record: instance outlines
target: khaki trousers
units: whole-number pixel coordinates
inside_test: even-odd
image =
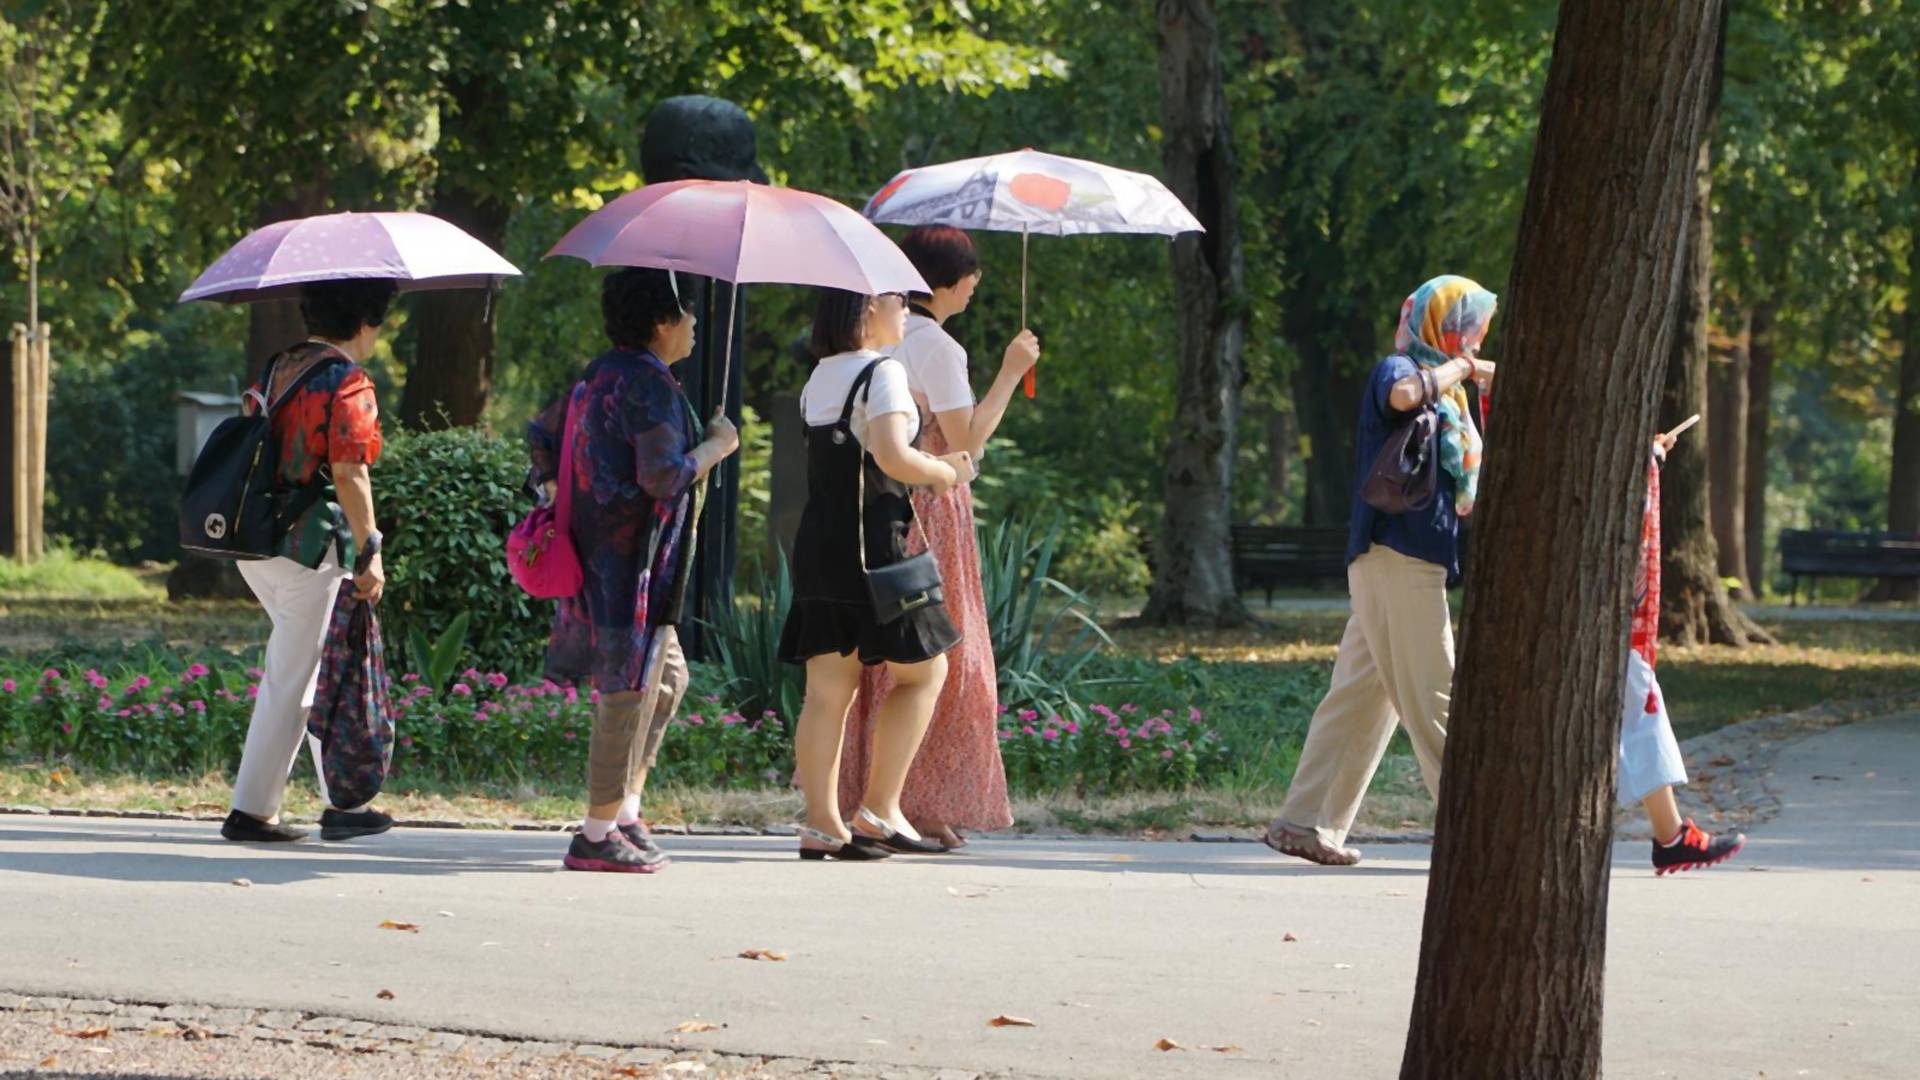
[[[1298,766],[1278,820],[1297,829],[1312,829],[1331,845],[1343,844],[1398,722],[1406,728],[1429,792],[1437,799],[1454,663],[1454,644],[1446,597],[1444,568],[1376,544],[1350,565],[1348,573],[1353,612],[1341,640],[1329,692],[1314,713]]]
[[[634,792],[634,781],[640,768],[652,769],[669,722],[678,710],[688,686],[688,667],[672,625],[659,628],[658,655],[644,691],[602,694],[598,700],[589,747],[589,793],[591,805],[614,803]]]

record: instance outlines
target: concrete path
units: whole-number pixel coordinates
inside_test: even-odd
[[[264,849],[225,844],[208,824],[46,817],[0,817],[0,992],[296,1010],[382,1022],[572,1042],[666,1045],[676,1024],[697,1019],[724,1026],[682,1044],[755,1054],[1053,1076],[1381,1077],[1396,1073],[1410,1004],[1429,853],[1424,847],[1374,846],[1364,867],[1345,871],[1307,867],[1248,844],[987,840],[960,856],[869,865],[798,863],[789,840],[705,837],[673,843],[676,865],[652,879],[559,872],[560,838],[547,834],[401,831],[368,843]],[[1836,729],[1786,749],[1775,766],[1787,804],[1731,865],[1655,880],[1641,844],[1621,844],[1612,881],[1606,1053],[1609,1077],[1913,1077],[1920,1046],[1920,714]],[[749,947],[788,952],[786,963],[737,959]],[[989,1027],[1001,1013],[1031,1019],[1036,1027]],[[418,933],[381,929],[383,919],[419,925]],[[1191,1049],[1158,1052],[1162,1037]]]

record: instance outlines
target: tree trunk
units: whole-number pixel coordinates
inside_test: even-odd
[[[1889,531],[1907,538],[1920,538],[1920,247],[1910,246],[1911,277],[1903,330],[1902,359],[1899,369],[1892,442],[1892,464],[1888,502]],[[1874,593],[1873,599],[1912,602],[1920,599],[1920,578],[1899,579],[1884,579]],[[1914,194],[1920,197],[1920,174],[1915,175]],[[1915,229],[1915,244],[1920,246],[1920,228]]]
[[[1705,419],[1683,439],[1669,456],[1661,480],[1661,529],[1662,535],[1660,636],[1676,644],[1717,644],[1737,646],[1771,639],[1734,606],[1719,578],[1719,557],[1709,514],[1708,447],[1713,443],[1715,418],[1707,414],[1708,320],[1711,285],[1711,136],[1718,110],[1717,91],[1709,104],[1708,135],[1698,148],[1695,179],[1691,191],[1693,208],[1684,241],[1686,288],[1681,298],[1680,321],[1667,367],[1659,421],[1661,429],[1670,429],[1697,412]]]
[[[1354,429],[1370,363],[1355,364],[1352,357],[1343,357],[1314,337],[1295,337],[1298,360],[1292,379],[1293,396],[1302,431],[1307,440],[1306,475],[1307,486],[1303,518],[1307,525],[1344,526],[1350,517],[1355,468]],[[1363,348],[1356,356],[1367,357],[1373,346],[1368,341]]]
[[[408,369],[400,410],[401,423],[415,431],[478,425],[483,418],[490,395],[496,306],[493,288],[443,290],[420,293],[414,302],[415,356]],[[435,199],[431,212],[458,226],[497,251],[503,248],[511,209],[505,202],[472,192],[450,180]]]
[[[1774,343],[1775,302],[1769,298],[1756,303],[1752,313],[1749,337],[1746,452],[1744,486],[1744,543],[1749,595],[1757,598],[1759,590],[1768,588],[1765,566],[1766,534],[1767,454],[1770,430]]]
[[[274,355],[309,336],[297,300],[274,300],[248,305],[249,329],[245,356],[246,366],[244,385],[250,384],[259,378],[267,362]],[[325,210],[329,195],[328,185],[323,181],[315,181],[301,186],[284,199],[261,205],[257,224],[262,226],[276,222],[319,214]]]
[[[1606,918],[1617,748],[1628,630],[1649,450],[1663,372],[1675,336],[1696,159],[1718,66],[1723,4],[1620,5],[1610,0],[1563,0],[1511,281],[1501,380],[1503,452],[1489,454],[1470,571],[1416,991],[1402,1072],[1405,1078],[1593,1077],[1599,1075]]]
[[[1229,549],[1232,465],[1241,391],[1246,302],[1235,203],[1236,172],[1221,74],[1217,24],[1212,0],[1157,0],[1165,164],[1171,189],[1195,212],[1206,232],[1179,235],[1171,245],[1179,364],[1176,415],[1167,450],[1164,526],[1158,539],[1154,580],[1142,620],[1159,625],[1229,626],[1245,623],[1247,616],[1234,588]]]
[[[1745,550],[1745,481],[1751,309],[1741,312],[1741,324],[1735,328],[1735,344],[1726,358],[1709,363],[1709,399],[1707,413],[1710,422],[1709,465],[1710,520],[1717,548],[1717,575],[1724,580],[1730,578],[1740,580],[1742,596],[1754,595],[1747,574]]]
[[[1267,438],[1266,485],[1264,511],[1268,518],[1277,522],[1285,512],[1291,483],[1291,467],[1293,448],[1296,436],[1293,412],[1291,408],[1276,405],[1268,407],[1265,426]]]

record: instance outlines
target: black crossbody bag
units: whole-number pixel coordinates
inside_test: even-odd
[[[858,524],[857,543],[862,571],[865,578],[877,621],[884,625],[920,608],[944,603],[943,580],[917,513],[913,515],[914,527],[926,549],[921,553],[881,567],[869,567],[867,562],[864,508],[864,481],[866,452],[864,448],[858,460]],[[875,361],[859,377],[861,394],[870,395],[871,376],[880,361]]]
[[[1384,513],[1399,514],[1423,510],[1430,506],[1438,490],[1438,439],[1439,419],[1435,403],[1439,394],[1436,377],[1424,366],[1417,369],[1424,398],[1419,409],[1389,434],[1372,464],[1362,490],[1362,498],[1370,506]]]

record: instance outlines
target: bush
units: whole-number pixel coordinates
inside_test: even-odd
[[[1088,716],[1078,697],[1091,685],[1083,676],[1084,668],[1112,643],[1094,617],[1093,609],[1084,596],[1049,575],[1062,531],[1057,519],[1043,530],[1029,524],[1005,521],[990,529],[977,529],[984,597],[996,665],[1001,705],[1034,710],[1042,714],[1064,713],[1079,723]]]
[[[421,433],[395,432],[374,472],[375,501],[386,538],[384,560],[389,582],[380,611],[385,639],[397,668],[425,670],[431,658],[413,655],[415,637],[432,643],[463,612],[469,616],[465,655],[467,664],[525,679],[539,672],[551,626],[552,604],[528,597],[510,578],[504,555],[507,534],[533,504],[523,485],[529,464],[521,444],[475,428]]]
[[[737,577],[735,594],[730,603],[715,605],[713,619],[703,621],[703,642],[710,653],[720,691],[747,711],[757,713],[769,710],[797,718],[804,693],[804,668],[780,661],[777,649],[791,603],[791,581],[783,559],[779,561],[773,576]]]

